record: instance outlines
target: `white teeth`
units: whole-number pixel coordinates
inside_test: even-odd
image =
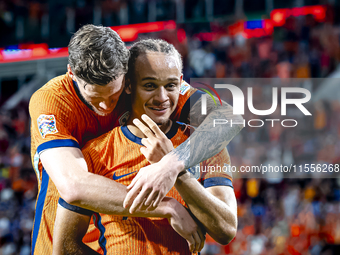
[[[165,108],[151,108],[149,109],[160,111],[167,109]]]

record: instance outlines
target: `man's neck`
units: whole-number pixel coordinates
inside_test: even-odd
[[[127,127],[131,133],[137,137],[142,138],[146,138],[146,137],[139,128],[136,127],[132,122],[135,117],[131,116],[130,116],[127,122]],[[166,123],[158,126],[164,134],[168,133],[170,130],[172,126],[172,120],[168,119],[170,120]],[[144,122],[143,124],[147,126]],[[140,117],[139,119],[141,120]]]

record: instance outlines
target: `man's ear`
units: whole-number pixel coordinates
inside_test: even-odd
[[[76,81],[75,78],[75,77],[74,73],[73,73],[71,68],[69,64],[68,63],[67,68],[69,76],[73,79],[72,80]]]
[[[131,83],[130,79],[129,79],[125,77],[125,90],[126,94],[131,94],[132,93],[131,88]]]

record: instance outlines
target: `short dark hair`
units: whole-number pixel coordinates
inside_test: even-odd
[[[105,85],[127,72],[129,55],[129,51],[117,33],[108,27],[89,25],[85,25],[78,30],[72,37],[68,46],[69,56],[69,63],[71,68],[75,75],[91,85]]]
[[[135,67],[136,59],[142,54],[144,54],[148,52],[159,52],[174,56],[178,59],[180,67],[180,71],[182,71],[183,65],[182,58],[180,54],[175,47],[171,44],[163,40],[159,39],[145,39],[147,40],[142,40],[135,43],[131,46],[130,51],[130,58],[128,64],[128,71],[126,75],[127,80],[133,81],[134,80],[135,72]]]

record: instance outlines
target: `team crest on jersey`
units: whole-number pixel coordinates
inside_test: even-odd
[[[37,120],[38,127],[40,134],[44,139],[47,134],[54,134],[58,132],[57,128],[56,127],[56,121],[54,115],[46,115],[42,114],[44,115],[40,115]]]
[[[126,124],[128,119],[130,115],[130,112],[128,111],[124,113],[119,119],[119,124],[122,126]]]
[[[183,95],[188,91],[189,91],[190,87],[190,86],[187,82],[183,81],[181,84],[180,89],[180,94]]]

